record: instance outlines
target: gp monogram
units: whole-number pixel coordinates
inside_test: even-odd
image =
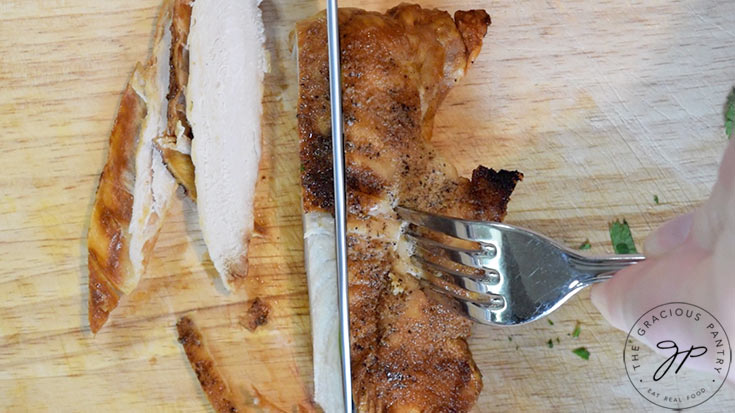
[[[638,392],[649,401],[661,407],[673,409],[686,409],[702,404],[711,398],[723,385],[728,375],[732,357],[730,344],[727,334],[717,319],[709,312],[698,306],[681,302],[673,302],[660,305],[648,311],[639,318],[628,333],[623,355],[626,371],[631,382]],[[639,342],[646,341],[659,350],[654,351]]]

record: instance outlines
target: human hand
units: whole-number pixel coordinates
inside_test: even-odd
[[[670,302],[687,302],[704,308],[717,318],[735,343],[735,138],[727,147],[721,164],[717,181],[709,199],[693,211],[667,222],[650,235],[644,243],[645,261],[621,270],[609,281],[595,285],[591,293],[592,302],[604,317],[616,328],[627,331],[635,324],[637,319],[653,307]],[[669,332],[675,337],[686,337],[689,333],[684,329]],[[705,369],[696,358],[687,363],[694,368]],[[643,337],[644,343],[655,350],[655,345]],[[735,384],[735,375],[731,372],[727,380]]]

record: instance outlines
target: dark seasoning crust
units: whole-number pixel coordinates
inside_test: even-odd
[[[407,96],[406,90],[388,89],[391,100],[388,108],[377,108],[375,104],[366,110],[362,100],[375,96],[350,96],[351,84],[361,81],[364,74],[360,67],[347,71],[347,66],[361,66],[357,63],[349,65],[347,50],[343,50],[343,83],[345,103],[343,109],[347,136],[345,147],[348,154],[346,173],[348,187],[369,194],[376,194],[385,190],[386,182],[368,168],[363,168],[350,161],[349,154],[356,154],[370,160],[374,160],[398,154],[402,169],[400,177],[418,176],[413,182],[425,188],[440,180],[433,176],[449,166],[444,163],[426,176],[417,175],[417,162],[432,164],[436,156],[431,148],[420,147],[416,152],[404,151],[404,136],[396,136],[399,132],[420,127],[425,138],[430,138],[435,109],[457,78],[437,86],[435,102],[421,120],[419,96]],[[329,118],[328,63],[319,53],[305,52],[304,47],[300,47],[299,59],[300,67],[310,69],[300,71],[300,92],[297,115],[301,145],[302,181],[305,211],[333,211],[333,196],[331,134]],[[480,166],[473,173],[472,181],[468,186],[466,180],[443,179],[439,192],[445,195],[479,192],[479,187],[498,192],[487,202],[479,196],[464,197],[476,207],[471,217],[492,220],[500,220],[505,212],[503,200],[507,201],[517,181],[523,178],[517,171],[498,171]],[[459,32],[468,47],[464,57],[472,61],[478,53],[490,18],[486,13],[475,10],[455,12],[456,26],[463,29]],[[350,138],[350,128],[359,123],[359,113],[375,109],[383,116],[385,129],[387,142],[380,148],[370,142],[355,143]],[[301,22],[300,39],[324,37],[323,28],[313,21]],[[345,20],[356,14],[376,17],[381,15],[354,9],[342,9],[340,18]],[[403,194],[403,204],[416,203],[424,191],[410,191],[417,193],[412,200],[411,195]],[[444,206],[445,201],[435,195],[431,202],[426,202],[431,209]],[[388,73],[393,70],[400,70],[391,58],[380,71]],[[342,32],[343,49],[357,49],[362,42],[355,41],[355,46],[344,45],[347,34]],[[397,15],[408,7],[400,6],[388,12]],[[444,14],[447,18],[446,12],[422,10],[423,13]],[[360,61],[378,59],[361,55]],[[398,94],[403,99],[410,97],[413,102],[400,101]],[[408,79],[409,74],[403,74],[402,79]],[[353,197],[353,208],[358,200]]]
[[[176,326],[178,334],[178,341],[181,344],[203,390],[215,411],[222,413],[226,412],[233,413],[241,411],[233,401],[233,397],[227,384],[216,368],[214,359],[207,348],[202,336],[201,332],[191,318],[185,316],[178,320]]]
[[[256,330],[259,327],[266,324],[271,310],[269,305],[259,297],[252,300],[245,314],[240,317],[239,323],[248,330],[252,332]]]
[[[470,180],[458,176],[455,170],[429,144],[435,111],[450,88],[463,76],[466,69],[477,55],[491,19],[484,10],[458,11],[454,19],[444,11],[422,9],[416,5],[401,5],[382,14],[355,9],[339,10],[343,81],[343,111],[345,122],[346,175],[348,203],[349,296],[350,302],[354,398],[360,411],[468,411],[474,404],[482,387],[481,375],[473,361],[466,340],[470,334],[471,323],[459,315],[455,301],[422,288],[413,277],[403,274],[393,234],[398,234],[400,223],[389,205],[401,205],[457,217],[501,221],[511,193],[522,173],[477,167]],[[332,167],[326,38],[323,12],[297,26],[299,54],[299,99],[297,116],[300,136],[304,212],[333,212]]]

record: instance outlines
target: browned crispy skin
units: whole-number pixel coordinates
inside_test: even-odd
[[[157,57],[154,53],[144,67],[138,64],[122,96],[117,115],[109,140],[109,151],[107,161],[100,178],[90,222],[88,237],[89,297],[88,306],[88,316],[91,330],[96,333],[104,325],[110,313],[118,304],[121,295],[130,292],[137,282],[130,282],[136,278],[129,257],[129,226],[132,214],[135,172],[135,157],[138,144],[137,140],[146,117],[148,108],[141,94],[154,74]],[[162,40],[166,22],[170,21],[171,0],[165,0],[158,18],[153,50]],[[156,240],[157,234],[144,247],[144,252],[149,252]]]
[[[249,331],[255,331],[258,327],[266,324],[270,313],[270,306],[265,301],[258,297],[252,301],[248,309],[244,315],[240,317],[239,323]]]
[[[183,153],[176,149],[177,135],[176,128],[180,124],[183,129],[183,136],[192,139],[191,127],[186,116],[186,102],[185,91],[188,80],[189,70],[189,55],[187,46],[191,20],[192,6],[195,0],[174,0],[171,28],[172,39],[170,59],[170,78],[168,98],[168,122],[165,136],[157,139],[156,143],[169,170],[179,183],[183,186],[187,194],[196,201],[196,188],[194,182],[194,166],[189,154]]]
[[[215,411],[222,413],[226,412],[231,413],[235,413],[243,410],[235,404],[233,396],[227,384],[216,368],[214,360],[205,343],[201,333],[190,317],[183,316],[177,323],[178,341],[183,347],[187,357],[199,381],[202,388]]]
[[[510,194],[522,174],[478,167],[470,180],[458,176],[455,169],[433,150],[430,141],[435,111],[450,88],[462,77],[470,62],[477,55],[491,18],[482,9],[456,13],[457,22],[444,11],[422,9],[416,5],[401,5],[383,14],[354,9],[341,9],[339,15],[341,36],[348,210],[349,289],[352,348],[353,392],[360,411],[405,411],[452,412],[468,411],[474,405],[482,386],[481,375],[471,357],[466,341],[470,334],[470,322],[459,315],[455,302],[421,287],[414,278],[403,273],[393,237],[385,234],[397,234],[399,222],[394,212],[381,206],[392,203],[427,211],[471,219],[502,220]],[[328,77],[324,16],[323,12],[297,26],[299,69],[298,125],[300,134],[304,212],[333,211],[333,202]]]
[[[458,29],[461,35],[467,50],[467,57],[470,62],[474,62],[481,49],[483,39],[487,33],[487,27],[491,24],[490,16],[485,13],[478,13],[474,10],[470,11],[462,11],[460,10],[455,12],[454,18]]]
[[[88,316],[91,330],[96,333],[107,320],[111,311],[117,306],[121,289],[127,276],[132,271],[129,256],[129,238],[128,229],[132,213],[134,180],[134,161],[136,145],[136,139],[146,114],[146,106],[142,98],[137,94],[129,82],[123,94],[109,141],[109,149],[107,161],[101,175],[90,222],[90,228],[88,233],[89,311]],[[137,67],[136,74],[141,69]],[[134,73],[132,83],[136,78]]]
[[[170,119],[180,120],[185,129],[187,135],[191,137],[191,128],[186,116],[186,106],[184,90],[188,81],[188,75],[189,57],[187,45],[191,22],[192,6],[195,0],[174,0],[171,29],[172,38],[170,60],[170,87],[168,97],[169,103],[168,114]],[[175,122],[169,121],[167,133],[175,136]]]

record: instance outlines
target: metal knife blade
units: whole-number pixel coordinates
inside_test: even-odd
[[[334,193],[335,229],[335,241],[337,272],[340,335],[339,339],[341,354],[343,396],[345,412],[353,412],[351,381],[350,342],[348,292],[346,225],[346,197],[344,177],[344,153],[341,84],[340,50],[339,41],[338,10],[337,0],[327,0],[327,22],[330,92],[333,162]]]

